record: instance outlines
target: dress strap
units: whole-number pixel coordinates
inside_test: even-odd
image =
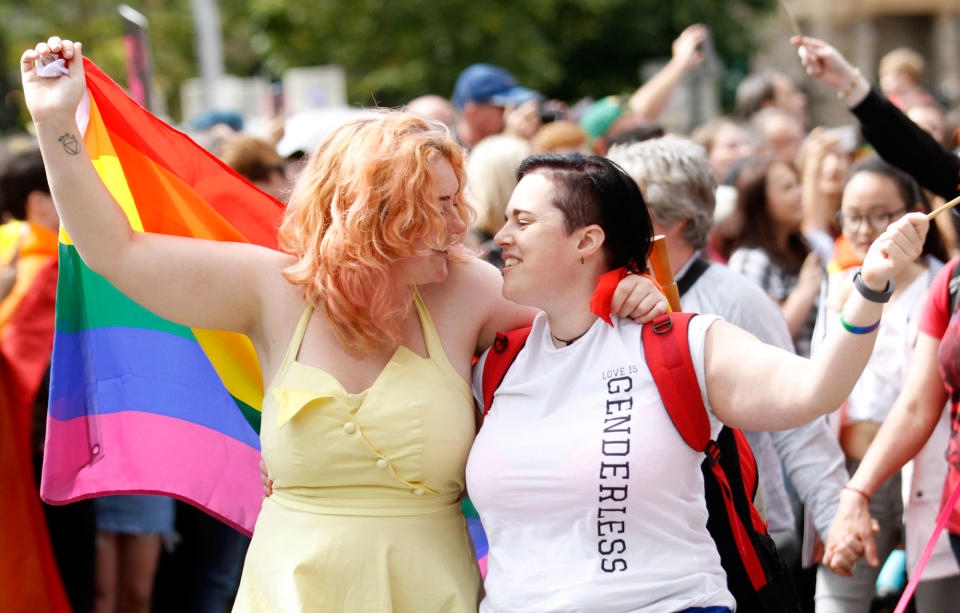
[[[430,358],[447,376],[460,384],[467,385],[463,379],[450,362],[446,355],[431,316],[416,286],[413,286],[414,300],[418,313],[425,342]]]
[[[278,372],[284,371],[291,362],[295,360],[298,353],[308,324],[313,311],[313,305],[306,304],[302,312],[296,328],[290,341],[282,363]]]

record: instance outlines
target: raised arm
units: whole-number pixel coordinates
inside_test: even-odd
[[[779,430],[800,425],[836,408],[848,395],[868,360],[876,337],[876,332],[856,333],[839,328],[828,337],[823,348],[814,359],[808,360],[762,343],[745,331],[724,322],[716,322],[707,332],[705,355],[708,398],[715,413],[723,422],[736,427],[755,430]],[[894,275],[919,257],[929,223],[925,215],[913,213],[905,216],[892,224],[870,247],[860,275],[867,287],[877,293],[883,292]],[[843,319],[850,327],[867,328],[880,321],[883,304],[865,299],[859,292],[853,292],[844,308]]]
[[[947,199],[951,199],[958,194],[958,175],[960,171],[960,159],[944,150],[936,140],[912,121],[887,99],[872,89],[868,81],[832,46],[821,40],[809,37],[795,37],[790,41],[798,47],[800,58],[808,74],[834,88],[851,111],[859,119],[864,136],[884,159],[913,176],[920,185]]]
[[[629,99],[629,106],[632,111],[652,122],[657,121],[672,92],[682,79],[690,70],[704,61],[705,55],[700,49],[701,44],[708,38],[708,31],[703,24],[694,24],[685,29],[672,44],[672,56],[670,61],[648,81],[641,86]]]
[[[821,188],[820,176],[825,158],[838,145],[839,139],[837,135],[833,134],[821,127],[815,127],[807,138],[803,152],[802,173],[802,205],[804,213],[802,227],[804,231],[817,231],[829,234],[831,230],[831,213],[825,196]]]
[[[249,334],[255,331],[260,320],[261,301],[271,280],[280,278],[278,273],[290,257],[258,246],[223,243],[139,232],[134,232],[121,209],[100,179],[88,157],[75,118],[76,110],[86,88],[80,43],[54,37],[24,52],[21,59],[22,80],[27,107],[32,116],[43,157],[51,193],[63,226],[86,265],[106,278],[125,294],[158,315],[182,324],[203,328],[232,330]],[[70,73],[64,76],[46,77],[38,75],[37,62],[60,53]]]

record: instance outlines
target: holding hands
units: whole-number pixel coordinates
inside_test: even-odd
[[[47,42],[38,43],[35,48],[26,50],[21,57],[21,69],[24,95],[27,107],[35,123],[65,116],[72,119],[86,88],[82,58],[82,45],[53,35]],[[68,73],[64,75],[51,77],[41,76],[41,66],[53,61],[58,56],[63,59]]]
[[[831,525],[822,563],[836,573],[845,576],[851,576],[854,565],[860,557],[864,557],[871,566],[878,567],[879,559],[873,534],[879,531],[879,524],[870,515],[868,508],[869,499],[859,490],[845,487],[842,491],[837,513]]]

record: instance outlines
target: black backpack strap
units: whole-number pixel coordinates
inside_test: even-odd
[[[711,264],[702,259],[700,256],[696,256],[688,268],[680,278],[676,281],[679,294],[682,297],[694,284],[710,266]]]
[[[960,261],[955,263],[948,282],[948,292],[950,313],[953,313],[957,309],[958,303],[960,300]]]

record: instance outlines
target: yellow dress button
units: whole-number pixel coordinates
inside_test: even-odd
[[[388,467],[388,463],[385,459],[381,458],[379,459],[378,459],[376,463],[377,467],[381,469],[385,469]]]
[[[423,489],[415,489],[413,493],[418,496],[422,496],[425,493]]]
[[[344,431],[348,434],[353,434],[356,430],[356,425],[352,422],[346,422],[343,427]]]

